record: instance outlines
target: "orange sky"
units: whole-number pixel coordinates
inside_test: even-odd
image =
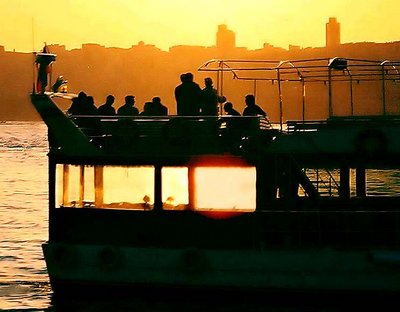
[[[331,15],[336,17],[341,25],[342,43],[367,41],[384,42],[400,40],[399,30],[400,26],[400,2],[396,0],[247,0],[243,1],[221,0],[60,0],[53,1],[45,0],[0,0],[0,43],[6,50],[27,51],[38,50],[45,40],[48,44],[65,44],[67,49],[78,48],[84,43],[98,43],[102,45],[127,48],[141,40],[165,50],[172,46],[181,44],[210,46],[215,45],[215,35],[218,24],[225,24],[236,33],[237,46],[247,47],[251,49],[261,48],[265,42],[281,47],[287,48],[290,43],[304,47],[317,47],[325,45],[325,24]]]

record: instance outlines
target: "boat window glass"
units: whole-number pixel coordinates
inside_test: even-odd
[[[188,182],[188,167],[162,167],[162,195],[163,209],[172,210],[178,210],[185,209],[189,203]]]
[[[94,175],[94,167],[92,166],[84,166],[84,206],[88,206],[88,205],[92,206],[94,202],[95,198],[95,194]]]
[[[256,207],[256,167],[195,167],[193,177],[193,208],[196,210],[227,210],[250,211],[254,211]]]
[[[63,201],[63,165],[59,164],[57,164],[56,167],[56,178],[55,199],[55,206],[57,207],[64,206]]]
[[[109,208],[145,209],[152,209],[154,201],[154,181],[155,169],[151,166],[132,167],[124,166],[103,166],[103,202],[102,207]]]
[[[153,208],[154,194],[154,176],[155,172],[154,167],[148,166],[126,167],[128,166],[90,166],[63,164],[57,164],[56,169],[56,207],[84,207],[134,209],[147,210]]]
[[[85,207],[92,206],[94,201],[94,170],[92,166],[87,166],[64,164],[57,164],[56,169],[56,207]]]

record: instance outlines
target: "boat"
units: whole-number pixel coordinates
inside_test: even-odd
[[[83,116],[68,116],[56,104],[56,97],[70,98],[76,95],[48,91],[43,94],[31,93],[31,101],[49,129],[49,237],[42,247],[51,285],[55,294],[96,292],[108,295],[131,289],[196,290],[255,292],[284,291],[326,293],[399,294],[400,287],[400,196],[369,196],[366,191],[366,169],[398,169],[400,164],[400,116],[383,112],[380,116],[330,116],[323,120],[282,120],[272,126],[264,117],[190,116],[131,117]],[[374,78],[380,85],[400,79],[397,69],[398,62],[381,62],[335,58],[327,59],[275,62],[227,60],[212,60],[200,66],[199,70],[211,71],[223,80],[231,73],[235,79],[272,81],[282,94],[281,83],[293,80],[305,88],[308,82],[323,81],[329,85],[329,96],[336,81],[356,82]],[[78,125],[77,118],[95,118],[101,130],[90,132]],[[351,170],[355,170],[356,191],[351,193],[350,176]]]

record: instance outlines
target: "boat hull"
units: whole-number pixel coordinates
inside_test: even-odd
[[[274,290],[312,292],[400,292],[400,251],[387,250],[373,251],[369,250],[357,251],[342,251],[327,249],[294,250],[290,249],[270,250],[218,250],[190,248],[183,249],[163,248],[140,248],[119,246],[66,244],[60,243],[44,243],[43,249],[50,279],[54,291],[73,291],[85,287],[118,292],[122,289],[155,287],[166,290],[175,288],[234,291],[269,291]]]

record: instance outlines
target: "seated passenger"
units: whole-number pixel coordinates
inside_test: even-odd
[[[230,102],[226,102],[224,105],[224,110],[226,114],[226,115],[233,116],[241,116],[240,113],[233,108],[233,104]]]
[[[243,112],[243,116],[262,116],[267,117],[267,115],[262,109],[260,106],[256,105],[254,95],[250,94],[249,94],[245,96],[245,100],[246,106]]]
[[[161,101],[160,97],[153,97],[152,102],[152,109],[155,117],[156,116],[167,116],[168,114],[168,108],[164,105],[161,102]]]
[[[125,104],[118,109],[117,114],[117,115],[122,116],[135,116],[139,115],[139,111],[135,106],[134,108],[135,101],[135,97],[132,95],[127,95],[125,98]]]
[[[245,100],[246,106],[243,112],[243,116],[263,116],[268,125],[268,127],[270,127],[270,123],[268,119],[268,117],[266,113],[260,106],[256,105],[255,100],[255,98],[253,94],[250,94],[246,95]],[[245,127],[249,130],[251,129],[255,130],[256,129],[260,129],[260,123],[261,119],[249,119],[244,121],[244,123]]]
[[[108,95],[106,99],[106,103],[102,105],[98,108],[98,114],[102,116],[114,116],[116,113],[114,107],[112,106],[115,100],[114,96],[112,95]]]
[[[93,96],[87,96],[86,99],[84,107],[84,115],[97,115],[98,113],[97,108],[94,103],[94,99]]]
[[[87,96],[85,92],[81,91],[78,95],[78,96],[72,99],[72,103],[70,107],[67,111],[67,114],[72,115],[84,115],[85,110],[84,106],[85,107],[86,98]]]
[[[152,102],[146,102],[144,105],[143,111],[138,115],[145,116],[153,116],[154,114],[152,106]]]

